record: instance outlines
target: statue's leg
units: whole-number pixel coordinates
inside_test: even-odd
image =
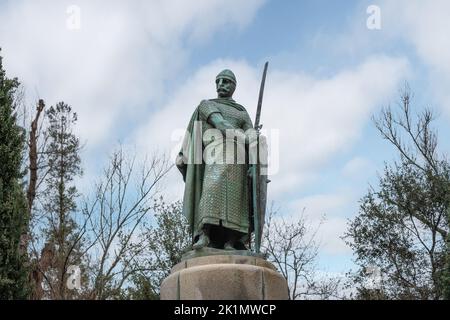
[[[225,250],[235,250],[234,246],[236,239],[237,241],[236,234],[233,230],[229,229],[225,229],[224,232],[224,236],[225,240],[224,247]]]
[[[195,244],[193,245],[193,249],[196,250],[200,249],[209,245],[210,241],[209,235],[210,231],[210,229],[209,225],[205,224],[200,232],[200,234],[199,238]]]
[[[239,233],[238,239],[235,243],[234,247],[238,250],[248,250],[248,249],[245,245],[245,244],[248,240],[248,234],[245,234]]]
[[[228,241],[227,241],[224,246],[224,249],[227,250],[235,250],[234,245],[234,241],[230,241],[232,240]]]
[[[249,237],[245,234],[232,230],[227,230],[226,235],[227,240],[226,241],[224,247],[224,249],[229,250],[247,250],[245,243]]]

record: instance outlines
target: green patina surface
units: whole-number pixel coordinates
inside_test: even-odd
[[[191,229],[194,248],[199,249],[207,246],[218,249],[237,249],[238,254],[248,253],[244,244],[252,230],[251,206],[247,163],[222,163],[213,157],[222,157],[225,162],[226,152],[212,156],[212,161],[204,163],[203,154],[216,154],[212,150],[229,150],[229,144],[233,144],[233,149],[242,148],[242,143],[237,140],[224,138],[219,140],[204,141],[205,131],[213,129],[219,130],[225,138],[227,130],[239,129],[243,132],[253,128],[252,122],[246,109],[231,98],[236,87],[236,78],[230,70],[223,70],[216,78],[216,84],[218,96],[216,99],[203,100],[195,110],[188,125],[182,148],[177,158],[177,166],[183,176],[185,184],[183,211],[189,222]],[[209,255],[215,253],[209,250],[201,252],[197,250],[196,255]],[[200,150],[200,162],[198,156],[198,150]]]

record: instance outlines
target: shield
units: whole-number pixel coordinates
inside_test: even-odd
[[[252,179],[251,189],[253,224],[255,235],[255,248],[256,252],[259,252],[265,219],[267,200],[267,185],[269,181],[267,177],[268,169],[268,150],[266,137],[259,135],[258,143],[252,151],[257,154],[250,158],[253,159],[251,180]]]
[[[267,185],[269,181],[267,173],[268,173],[268,150],[266,137],[260,135],[259,140],[259,144],[258,148],[259,154],[258,172],[259,176],[258,183],[258,196],[257,194],[258,200],[259,210],[260,220],[259,218],[260,224],[260,236],[259,243],[261,243],[261,238],[265,221],[265,217],[267,201]]]

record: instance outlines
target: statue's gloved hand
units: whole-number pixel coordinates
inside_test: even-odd
[[[184,182],[186,178],[186,173],[187,165],[185,164],[183,155],[180,153],[179,153],[176,158],[175,163],[177,167],[181,173],[183,177]]]
[[[254,172],[252,166],[249,166],[249,167],[247,171],[247,176],[250,178],[252,178],[254,174]]]
[[[216,128],[221,131],[225,138],[227,133],[228,132],[235,129],[227,120],[224,119],[220,121],[217,124]]]
[[[181,153],[177,155],[175,163],[178,168],[180,168],[184,166],[184,163],[183,156]]]
[[[234,127],[230,122],[223,118],[222,113],[212,113],[208,119],[208,122],[217,129],[220,130],[224,138],[232,139],[236,137],[240,143],[244,143],[249,144],[249,136],[245,134],[243,130],[239,128]]]
[[[212,113],[208,119],[208,121],[212,126],[221,131],[225,138],[226,134],[226,131],[235,129],[232,124],[223,118],[222,114],[218,113]]]

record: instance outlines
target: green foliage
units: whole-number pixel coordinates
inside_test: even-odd
[[[155,214],[156,226],[148,229],[147,238],[149,241],[150,248],[156,252],[159,251],[157,257],[155,257],[158,262],[158,266],[167,271],[164,277],[168,275],[168,270],[174,265],[180,262],[183,251],[187,249],[191,243],[189,227],[185,218],[182,213],[182,203],[179,201],[167,204],[161,197],[160,199],[155,201]]]
[[[124,292],[126,292],[122,298],[122,299],[139,300],[159,300],[159,288],[155,288],[151,277],[148,277],[141,274],[137,274],[132,277],[131,282],[132,280],[132,285]]]
[[[171,268],[176,264],[180,262],[183,252],[190,248],[191,242],[189,227],[187,221],[182,213],[182,203],[179,201],[172,203],[166,203],[161,196],[160,198],[154,200],[153,211],[154,209],[154,218],[150,226],[145,226],[137,242],[145,248],[143,251],[131,248],[128,253],[136,258],[133,261],[134,269],[125,289],[121,289],[113,294],[107,293],[111,299],[152,300],[159,300],[160,288],[161,283],[170,273]]]
[[[75,177],[82,175],[80,155],[79,157],[80,145],[79,139],[72,133],[72,128],[75,124],[77,120],[77,116],[67,104],[60,102],[55,107],[51,107],[46,111],[46,115],[49,121],[49,127],[46,133],[49,137],[49,144],[45,152],[47,154],[48,170],[46,181],[46,189],[44,203],[44,209],[48,216],[50,228],[46,231],[50,241],[55,243],[63,247],[70,243],[67,237],[73,234],[76,228],[76,224],[71,215],[76,209],[76,199],[78,195],[77,189],[72,183]]]
[[[45,133],[48,137],[48,145],[45,150],[48,172],[45,180],[46,188],[42,198],[43,210],[47,220],[44,230],[46,238],[46,243],[50,244],[54,249],[53,261],[50,269],[47,273],[46,279],[54,279],[48,285],[51,289],[47,296],[53,299],[67,299],[76,296],[75,291],[68,291],[66,284],[68,276],[67,271],[70,265],[79,266],[83,270],[81,250],[83,239],[79,232],[79,228],[74,218],[77,211],[76,199],[79,195],[74,183],[75,178],[82,175],[81,162],[79,153],[81,149],[79,139],[73,132],[73,128],[77,120],[77,116],[67,104],[60,102],[55,106],[50,107],[46,112],[49,125]]]
[[[144,240],[147,248],[146,253],[142,256],[145,260],[147,273],[143,276],[134,279],[135,290],[132,294],[136,297],[153,296],[151,295],[159,296],[159,290],[161,283],[170,273],[172,267],[181,261],[182,254],[191,247],[191,240],[189,228],[187,221],[182,213],[182,203],[179,201],[167,204],[162,198],[155,200],[155,220],[153,225],[147,228],[144,234]]]
[[[448,257],[448,246],[447,241],[449,226],[447,211],[449,207],[450,165],[445,157],[439,158],[437,151],[437,137],[430,127],[434,115],[427,109],[417,117],[417,123],[412,121],[409,91],[402,96],[402,114],[394,115],[390,109],[384,111],[380,120],[376,124],[383,137],[396,147],[401,159],[390,165],[386,165],[377,189],[371,188],[361,200],[359,213],[349,224],[346,236],[347,243],[353,250],[360,269],[354,276],[353,281],[358,289],[358,298],[365,299],[442,299],[444,291],[448,289],[443,277],[445,262]],[[365,270],[375,270],[379,271],[379,276],[375,288],[367,285],[372,275]],[[404,141],[410,141],[409,145]]]
[[[445,267],[442,278],[443,288],[444,297],[446,300],[450,300],[450,233],[448,233],[447,236],[447,242],[446,246],[447,250],[446,255],[446,262]],[[450,206],[447,212],[447,222],[449,226],[450,224]],[[450,189],[449,191],[449,198],[450,196]]]
[[[22,153],[24,146],[24,137],[23,130],[17,125],[15,109],[15,96],[19,83],[17,79],[8,79],[2,65],[2,57],[0,57],[0,299],[22,299],[27,297],[29,293],[27,271],[25,266],[27,259],[25,249],[20,249],[21,235],[26,232],[29,218],[27,212],[27,207],[25,197],[20,185]]]

